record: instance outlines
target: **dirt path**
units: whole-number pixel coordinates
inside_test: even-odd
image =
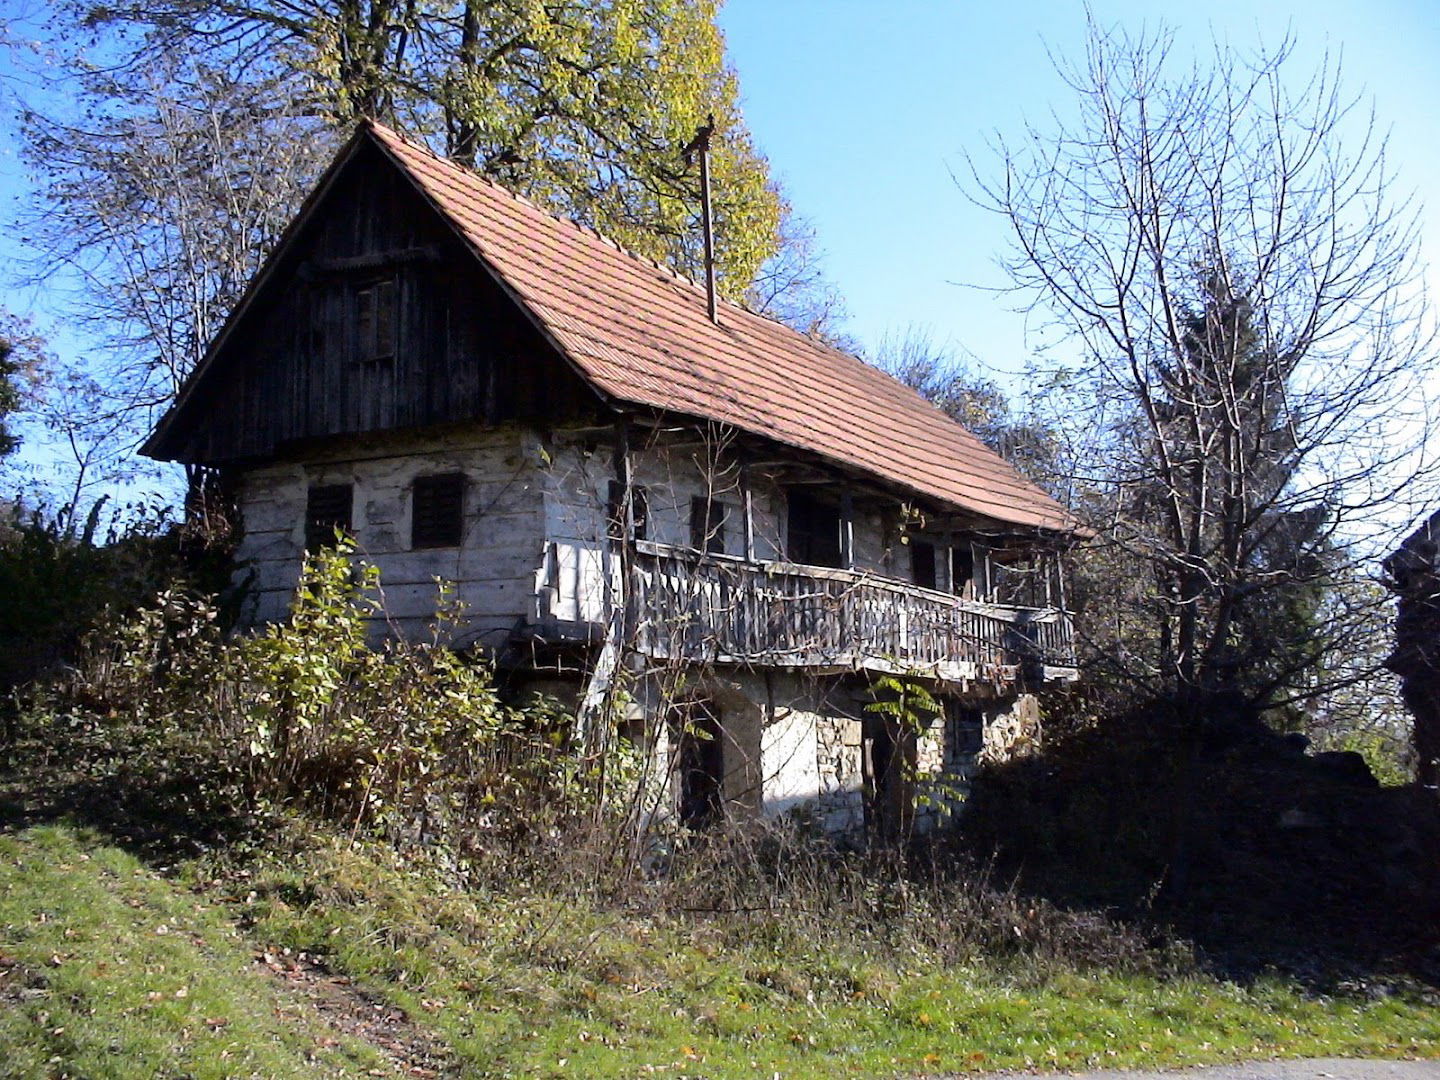
[[[376,1048],[400,1076],[429,1079],[458,1075],[448,1050],[413,1023],[403,1011],[368,994],[346,977],[335,974],[316,958],[304,953],[292,955],[283,950],[258,952],[255,957],[256,963],[283,982],[291,992],[311,1006],[322,1020],[334,1030],[367,1043]]]

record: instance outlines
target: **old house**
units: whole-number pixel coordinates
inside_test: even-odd
[[[437,576],[455,583],[469,610],[455,644],[491,653],[508,679],[568,694],[587,718],[623,683],[623,727],[663,762],[667,807],[693,823],[722,814],[807,813],[831,829],[901,827],[916,777],[962,777],[978,751],[1028,737],[1037,718],[1032,689],[1074,675],[1057,556],[1073,526],[1065,511],[961,427],[879,370],[724,301],[710,318],[706,290],[552,215],[375,124],[361,126],[327,171],[145,449],[156,458],[216,467],[232,479],[243,521],[239,572],[249,577],[252,620],[283,616],[306,548],[344,527],[381,571],[387,618],[377,632],[415,634],[434,612]],[[877,672],[922,679],[944,709],[918,736],[866,707]]]

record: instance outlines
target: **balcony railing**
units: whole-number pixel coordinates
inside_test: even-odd
[[[946,679],[1009,679],[1021,672],[1040,679],[1073,677],[1074,655],[1070,620],[1065,612],[974,603],[951,595],[861,573],[783,563],[757,563],[639,541],[635,560],[632,604],[637,648],[650,655],[668,658],[746,664],[925,672]]]

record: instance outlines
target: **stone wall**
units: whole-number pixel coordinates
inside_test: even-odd
[[[1403,697],[1414,718],[1414,741],[1417,754],[1417,778],[1422,785],[1440,789],[1440,512],[1436,513],[1384,562],[1391,588],[1397,597],[1395,647],[1386,665],[1401,677]]]
[[[644,711],[655,713],[676,695],[705,697],[716,705],[725,728],[725,798],[732,814],[758,813],[770,819],[794,814],[826,833],[861,835],[866,825],[864,761],[865,693],[863,680],[844,676],[807,676],[775,670],[771,672],[708,672],[688,675],[654,674],[642,694]],[[963,810],[963,801],[978,758],[996,761],[1031,751],[1039,742],[1039,704],[1031,694],[964,703],[938,717],[915,740],[913,758],[916,792],[926,797],[914,812],[914,830],[921,832],[940,825]],[[647,721],[648,730],[664,730],[663,721],[654,714]]]
[[[983,764],[999,764],[1033,752],[1039,747],[1042,735],[1039,702],[1033,694],[1023,693],[1011,698],[999,699],[982,705],[983,725],[983,743],[977,760]]]

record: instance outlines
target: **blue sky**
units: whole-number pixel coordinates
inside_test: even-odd
[[[956,283],[1002,284],[994,259],[1007,242],[1001,222],[967,202],[951,174],[964,172],[967,152],[983,166],[995,162],[986,145],[994,133],[1015,134],[1025,119],[1044,124],[1052,109],[1064,113],[1071,99],[1046,52],[1078,57],[1084,48],[1085,8],[1081,0],[1017,0],[1009,3],[950,0],[728,0],[721,17],[749,125],[794,207],[815,224],[831,276],[847,300],[850,332],[871,346],[887,331],[921,325],[1001,373],[1021,371],[1028,357],[1026,325],[1000,297]],[[1328,50],[1342,57],[1344,86],[1373,97],[1379,124],[1390,129],[1398,192],[1432,196],[1434,225],[1426,229],[1426,251],[1440,260],[1440,64],[1440,4],[1434,0],[1260,4],[1223,0],[1185,3],[1093,1],[1097,22],[1134,29],[1163,21],[1175,29],[1180,49],[1206,51],[1213,36],[1242,47],[1279,42],[1289,30],[1297,37],[1296,74],[1309,70]]]
[[[1052,109],[1064,113],[1071,101],[1046,52],[1075,57],[1082,48],[1086,12],[1082,0],[1020,0],[1008,3],[953,0],[728,0],[721,14],[749,125],[795,209],[815,224],[829,274],[844,295],[851,315],[846,330],[870,348],[887,332],[918,326],[969,354],[1003,381],[1024,369],[1034,343],[1022,317],[1008,311],[1004,298],[959,284],[999,285],[1003,282],[994,261],[1007,242],[1002,222],[969,203],[954,181],[970,153],[983,168],[996,161],[986,144],[995,133],[1016,134],[1026,118],[1043,123]],[[1345,0],[1262,5],[1226,0],[1194,3],[1092,0],[1097,21],[1136,29],[1162,20],[1176,29],[1182,50],[1206,50],[1213,36],[1241,46],[1276,43],[1289,31],[1298,38],[1297,73],[1313,66],[1327,49],[1342,56],[1346,88],[1372,96],[1380,125],[1390,130],[1398,194],[1413,192],[1436,205],[1425,234],[1430,257],[1440,258],[1440,157],[1435,138],[1440,97],[1440,0]],[[13,153],[14,104],[0,79],[0,226],[9,219],[23,179]],[[0,304],[23,314],[33,309],[35,294],[13,289],[0,277]],[[35,0],[0,0],[0,18],[44,9]],[[52,326],[54,344],[73,353],[83,346]],[[0,230],[0,273],[14,249]],[[1433,296],[1440,297],[1440,276],[1431,274]]]

